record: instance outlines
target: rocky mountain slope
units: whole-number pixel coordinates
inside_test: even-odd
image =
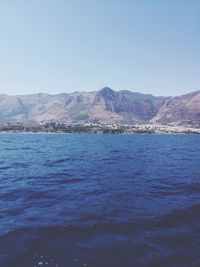
[[[200,91],[196,91],[191,93],[180,96],[174,97],[172,97],[166,100],[164,104],[159,110],[157,114],[151,120],[152,122],[167,123],[179,122],[184,123],[193,123],[200,122]]]
[[[132,123],[140,121],[145,122],[151,121],[152,122],[166,123],[192,121],[200,121],[200,91],[177,97],[156,97],[152,95],[136,93],[126,90],[122,90],[117,92],[107,87],[106,87],[98,91],[90,92],[76,92],[68,94],[58,94],[56,95],[44,94],[24,95],[10,96],[3,94],[0,95],[0,122],[21,122],[25,123],[32,122],[36,123],[53,122],[79,123],[88,121],[93,123],[97,122],[102,123]]]

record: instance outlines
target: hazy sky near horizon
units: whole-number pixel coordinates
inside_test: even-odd
[[[17,94],[25,94],[41,92],[53,93],[96,90],[107,85],[116,90],[125,89],[158,95],[178,95],[200,89],[200,0],[170,0],[166,1],[158,0],[44,0],[0,0],[0,93]]]

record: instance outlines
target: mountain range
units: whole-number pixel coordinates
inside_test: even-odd
[[[83,92],[65,93],[53,95],[42,93],[30,95],[18,95],[12,96],[4,94],[0,94],[0,123],[14,123],[12,122],[31,123],[62,122],[69,123],[81,123],[86,122],[112,124],[131,124],[137,122],[150,122],[162,124],[175,123],[200,123],[200,91],[198,91],[175,97],[157,97],[150,94],[144,94],[132,92],[127,90],[115,91],[108,87],[105,87],[98,91],[88,92]]]

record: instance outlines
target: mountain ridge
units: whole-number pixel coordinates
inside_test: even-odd
[[[114,123],[123,124],[132,124],[138,122],[148,122],[165,124],[172,123],[191,123],[200,121],[200,90],[178,96],[155,96],[151,94],[144,94],[127,90],[122,90],[116,91],[108,87],[104,87],[97,91],[83,92],[76,91],[72,93],[61,93],[57,94],[39,93],[27,95],[12,95],[0,94],[0,122],[20,122],[24,123],[29,122],[40,123],[51,122],[82,123],[86,122],[110,124]]]

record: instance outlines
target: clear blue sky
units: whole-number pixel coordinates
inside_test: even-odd
[[[200,0],[195,0],[116,0],[0,0],[0,93],[19,94],[42,92],[55,93],[88,90],[96,90],[107,85],[115,90],[125,89],[158,95],[177,95],[200,89]]]

